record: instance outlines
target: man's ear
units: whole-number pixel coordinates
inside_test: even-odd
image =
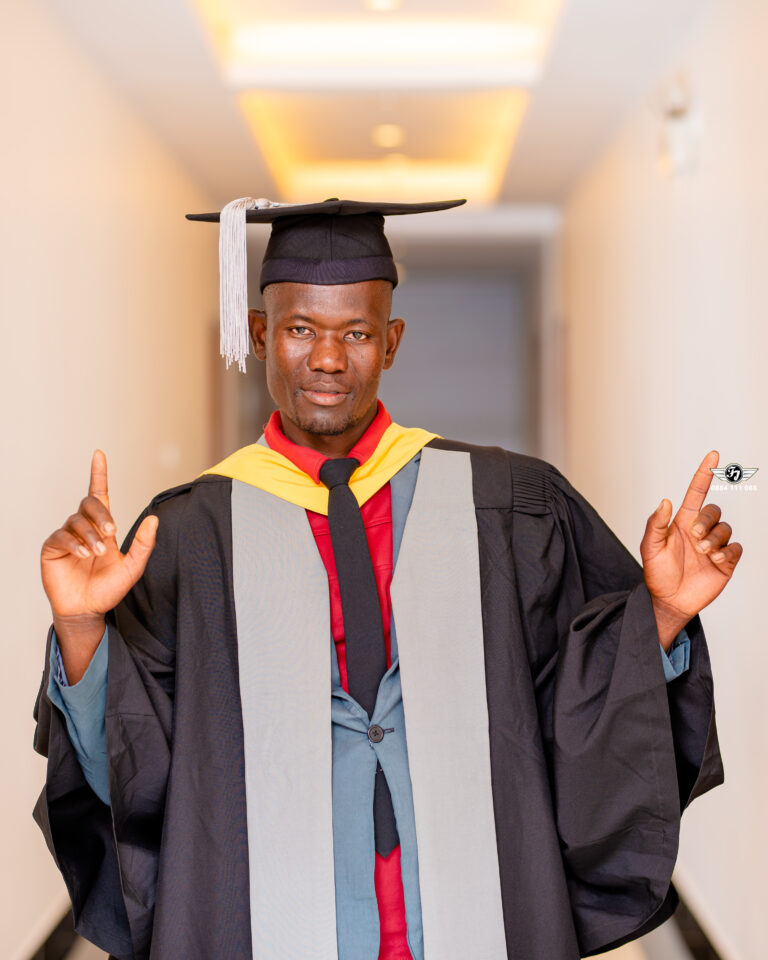
[[[262,310],[250,308],[248,312],[248,318],[250,334],[256,358],[263,361],[266,355],[266,336],[267,322],[266,313]]]
[[[392,367],[398,349],[405,331],[405,321],[401,318],[395,318],[388,321],[386,337],[386,343],[387,347],[383,367],[383,369],[388,369]]]

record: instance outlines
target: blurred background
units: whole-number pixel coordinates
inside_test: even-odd
[[[762,482],[767,454],[768,139],[762,110],[768,96],[768,4],[763,0],[305,0],[4,0],[0,34],[2,101],[0,288],[4,344],[0,370],[5,464],[3,482],[4,688],[0,706],[5,764],[0,809],[0,954],[13,960],[60,958],[66,947],[66,893],[30,812],[44,779],[44,760],[32,752],[32,706],[40,680],[49,613],[38,575],[39,546],[86,494],[90,452],[99,445],[108,453],[113,508],[123,533],[154,493],[195,476],[237,447],[256,440],[272,408],[258,362],[251,358],[245,378],[218,358],[217,227],[184,221],[184,213],[218,210],[232,198],[421,200],[468,197],[467,207],[445,213],[389,220],[388,233],[402,273],[393,308],[409,322],[398,364],[384,378],[382,395],[395,419],[458,439],[497,444],[545,458],[561,469],[637,556],[646,520],[664,495],[677,507],[704,453],[760,469],[751,482],[710,493],[746,550],[733,581],[702,617],[710,645],[726,784],[696,801],[685,815],[675,882],[686,907],[654,935],[615,954],[627,960],[757,960],[768,955],[765,914],[768,831],[764,809],[768,736],[763,699],[768,660],[759,607],[768,525]],[[252,226],[249,255],[255,282],[267,230]],[[81,943],[70,956],[99,956]]]

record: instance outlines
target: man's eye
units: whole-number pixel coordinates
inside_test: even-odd
[[[290,328],[289,327],[290,331],[295,333],[300,336],[309,333],[310,331],[308,327],[299,325],[300,326],[294,326]]]
[[[355,330],[357,331],[350,331],[349,336],[355,340],[359,342],[368,339],[369,335],[363,331]]]

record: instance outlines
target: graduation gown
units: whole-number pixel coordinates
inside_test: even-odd
[[[474,960],[569,960],[603,951],[652,929],[672,914],[677,901],[670,879],[677,852],[681,812],[692,799],[723,781],[706,639],[698,615],[685,627],[691,640],[689,670],[666,684],[651,603],[641,568],[592,507],[551,464],[534,457],[434,438],[424,448],[392,586],[418,848],[425,960],[466,960],[468,943]],[[327,645],[307,675],[305,660],[312,657],[312,616],[327,639],[327,606],[312,609],[297,573],[314,548],[310,531],[304,540],[289,511],[302,509],[232,477],[210,474],[157,496],[131,531],[149,511],[160,518],[157,543],[142,579],[110,616],[106,725],[111,807],[102,803],[85,782],[62,717],[47,697],[47,665],[37,702],[35,748],[48,757],[48,776],[34,813],[70,891],[77,930],[122,960],[277,957],[285,925],[310,923],[320,946],[306,960],[332,960],[334,904],[328,881],[330,814],[330,718]],[[280,811],[282,781],[302,784],[301,845],[273,841],[291,826]],[[285,731],[282,745],[258,736],[252,683],[264,692],[279,690],[267,703]],[[269,896],[274,889],[303,890],[305,898],[284,910]],[[245,794],[261,763],[271,765],[260,782],[264,798]]]

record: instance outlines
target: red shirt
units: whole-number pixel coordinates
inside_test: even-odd
[[[406,937],[406,923],[399,843],[386,858],[375,853],[374,879],[381,930],[379,960],[412,960]],[[390,589],[393,563],[391,491],[388,482],[360,508],[372,559],[379,596],[385,641],[387,667],[391,666],[390,632],[391,610]],[[342,688],[348,693],[344,631],[340,596],[327,516],[307,510],[308,518],[322,559],[327,571],[329,583],[332,634],[335,644]],[[279,411],[274,411],[265,429],[265,439],[270,447],[284,456],[318,483],[320,468],[327,458],[317,451],[294,443],[284,435]],[[380,400],[377,414],[370,426],[348,455],[363,463],[372,455],[391,420]]]

